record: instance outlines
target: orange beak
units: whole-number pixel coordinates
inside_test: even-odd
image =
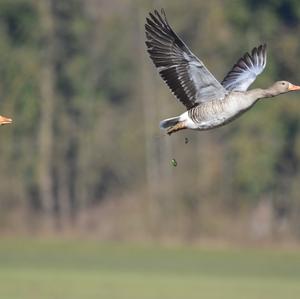
[[[291,84],[288,89],[290,90],[288,91],[295,91],[300,90],[300,86],[295,85]]]
[[[12,123],[12,119],[10,118],[5,117],[0,115],[0,125],[3,125]]]

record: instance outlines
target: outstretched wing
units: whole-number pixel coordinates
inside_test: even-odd
[[[227,92],[222,86],[203,64],[189,49],[171,28],[167,20],[164,10],[160,13],[155,9],[154,14],[150,13],[145,26],[147,40],[146,45],[151,58],[158,70],[161,76],[170,88],[176,97],[189,109],[203,102],[224,98]]]
[[[247,53],[241,58],[238,61],[233,67],[232,69],[226,76],[222,82],[223,87],[230,91],[246,91],[250,85],[254,82],[257,76],[262,73],[266,65],[267,57],[266,44],[260,45],[257,49],[256,47],[252,50],[251,54]]]

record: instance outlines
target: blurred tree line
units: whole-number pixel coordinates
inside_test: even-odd
[[[264,42],[268,44],[268,66],[254,86],[266,87],[274,81],[284,79],[299,85],[300,52],[299,33],[300,8],[296,0],[189,1],[113,0],[0,0],[0,75],[1,113],[13,117],[14,125],[1,128],[0,165],[0,225],[3,230],[13,231],[23,229],[33,231],[48,228],[97,233],[101,236],[112,238],[176,238],[194,240],[203,236],[229,238],[300,238],[300,201],[299,194],[300,164],[300,108],[297,94],[289,94],[273,100],[259,103],[252,111],[228,126],[210,132],[182,132],[170,137],[164,135],[158,128],[159,120],[182,112],[184,108],[172,97],[151,63],[145,50],[144,22],[148,12],[164,6],[171,25],[220,80],[243,53]],[[179,165],[174,168],[170,162],[174,157]]]

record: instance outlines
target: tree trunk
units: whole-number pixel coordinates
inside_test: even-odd
[[[55,77],[54,61],[55,53],[55,36],[54,19],[52,9],[52,0],[38,0],[36,2],[42,22],[41,21],[43,36],[42,35],[43,45],[43,51],[41,59],[40,84],[40,88],[41,98],[39,131],[38,142],[39,156],[38,171],[39,175],[38,180],[40,197],[44,213],[47,215],[48,220],[52,222],[55,209],[53,178],[52,173],[53,151],[53,144],[54,134],[53,130],[54,114],[54,102],[56,98]]]

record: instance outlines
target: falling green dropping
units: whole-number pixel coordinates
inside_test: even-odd
[[[172,159],[171,162],[174,167],[178,166],[177,165],[177,161],[174,159]]]

